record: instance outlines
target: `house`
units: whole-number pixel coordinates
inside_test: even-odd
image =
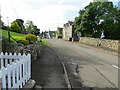
[[[118,3],[118,8],[120,11],[120,0]]]
[[[43,31],[43,35],[42,38],[48,38],[48,32],[46,30],[44,33]]]
[[[43,33],[43,37],[41,38],[53,39],[56,35],[56,31],[46,31]]]
[[[51,39],[54,39],[56,35],[56,31],[48,31],[48,35],[49,34]]]
[[[74,22],[70,21],[67,22],[67,23],[63,25],[63,39],[71,41],[76,41],[77,39],[77,34],[75,33]]]
[[[63,28],[58,27],[57,30],[57,35],[56,35],[58,39],[61,38],[63,38]]]

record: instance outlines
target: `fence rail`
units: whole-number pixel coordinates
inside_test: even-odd
[[[4,53],[0,53],[0,70],[1,76],[0,78],[2,78],[2,88],[8,89],[15,88],[13,89],[17,88],[16,89],[22,88],[31,77],[31,55],[29,54],[26,55],[26,54],[21,55],[19,52],[18,56],[15,52],[12,56],[12,53],[7,54],[9,53],[2,54]]]

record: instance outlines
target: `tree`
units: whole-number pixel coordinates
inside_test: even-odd
[[[3,17],[1,15],[0,18],[0,29],[9,30],[10,30],[10,27],[5,25],[1,18]]]
[[[80,32],[85,36],[95,37],[99,38],[102,32],[106,33],[105,34],[105,38],[114,39],[119,39],[120,37],[115,37],[119,35],[114,35],[118,33],[119,23],[120,25],[119,19],[120,15],[119,10],[115,7],[114,7],[112,2],[94,2],[92,3],[91,3],[82,10],[80,10],[79,15],[79,16],[75,18],[75,24],[76,32]]]
[[[33,32],[33,26],[34,26],[32,21],[27,21],[25,24],[26,32],[31,33]]]
[[[11,30],[15,32],[21,33],[21,29],[17,22],[15,21],[11,23]]]
[[[24,21],[21,19],[16,19],[16,21],[18,24],[21,30],[21,32],[25,33],[23,32],[25,32]]]
[[[32,21],[27,21],[25,25],[26,31],[26,32],[37,35],[40,33],[40,29],[37,29],[39,28],[35,25],[34,25]]]
[[[34,33],[36,36],[40,34],[40,28],[39,30],[37,26],[35,26],[35,33]]]

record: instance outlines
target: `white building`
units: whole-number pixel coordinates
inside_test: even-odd
[[[120,9],[120,0],[118,3],[118,9]]]

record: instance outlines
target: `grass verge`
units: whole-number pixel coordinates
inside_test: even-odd
[[[11,32],[10,30],[10,35],[13,37],[9,39],[11,39],[11,42],[16,43],[12,38],[15,38],[13,39],[17,40],[21,38],[25,38],[25,35],[23,34],[18,33],[14,32]],[[7,37],[8,39],[8,31],[6,30],[0,30],[1,31],[0,35],[3,35]]]
[[[41,45],[44,46],[48,46],[48,43],[46,41],[42,40]]]

